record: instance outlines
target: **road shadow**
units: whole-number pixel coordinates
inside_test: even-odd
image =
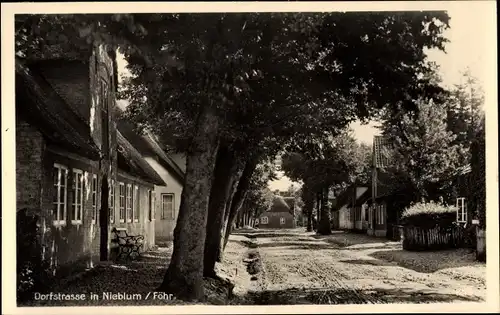
[[[375,288],[367,290],[356,290],[342,289],[334,290],[326,288],[313,289],[309,288],[299,289],[295,289],[255,292],[250,292],[245,296],[240,298],[240,304],[249,305],[280,305],[315,304],[326,304],[330,305],[341,304],[377,304],[400,303],[409,303],[413,304],[430,303],[469,302],[480,302],[483,300],[478,297],[467,297],[451,294],[445,294],[431,291],[427,292],[411,289],[395,289]]]
[[[304,243],[303,241],[299,241],[295,242],[291,241],[292,242],[275,242],[263,243],[259,244],[259,248],[275,248],[286,247],[290,249],[306,249],[304,250],[311,249],[315,250],[328,249],[338,249],[338,246],[334,244],[324,243]]]
[[[450,250],[433,251],[423,252],[413,252],[402,250],[386,250],[373,252],[368,256],[381,260],[391,262],[405,268],[424,273],[432,273],[444,269],[477,266],[485,266],[485,264],[475,260],[475,254],[473,250],[467,249],[452,249]]]
[[[395,263],[382,260],[374,259],[355,259],[353,260],[340,260],[339,262],[350,264],[366,265],[377,266],[394,266],[397,264]]]

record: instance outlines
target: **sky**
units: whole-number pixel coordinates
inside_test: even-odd
[[[486,31],[491,29],[490,21],[481,17],[486,15],[484,11],[486,7],[476,4],[471,1],[464,7],[463,2],[455,1],[446,2],[446,9],[450,18],[450,27],[444,34],[449,40],[445,48],[446,52],[439,51],[435,50],[426,52],[430,61],[436,62],[440,68],[440,74],[443,80],[444,86],[451,86],[457,84],[461,81],[461,73],[468,69],[474,77],[478,79],[480,83],[485,83],[488,77],[491,66],[496,64],[496,55],[492,54],[491,44],[489,40],[491,35]],[[359,122],[355,122],[351,126],[358,141],[370,144],[372,143],[373,136],[379,132],[375,127],[377,123],[362,124]],[[286,190],[292,182],[287,178],[281,175],[280,179],[270,182],[269,185],[272,190]],[[119,68],[122,75],[126,73],[124,60],[119,58],[118,63]]]

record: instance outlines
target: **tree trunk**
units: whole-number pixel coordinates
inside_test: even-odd
[[[330,210],[328,206],[328,194],[329,188],[325,186],[322,196],[323,197],[321,203],[321,218],[320,223],[318,229],[318,233],[322,235],[330,235],[332,231],[331,232],[330,217]]]
[[[322,200],[321,193],[316,193],[316,225],[315,230],[318,231],[319,225],[321,218],[321,202]]]
[[[221,249],[222,229],[224,221],[226,206],[227,201],[229,197],[232,181],[233,172],[237,171],[236,169],[235,152],[227,146],[221,146],[218,151],[217,156],[209,202],[204,253],[204,276],[216,278],[215,265]]]
[[[313,196],[311,192],[307,186],[307,184],[304,185],[304,190],[303,194],[304,198],[304,212],[307,217],[307,221],[306,230],[310,233],[313,229],[313,213],[314,203]]]
[[[223,250],[226,247],[230,233],[231,233],[234,220],[236,216],[240,210],[246,196],[246,194],[250,184],[251,178],[256,168],[258,163],[258,157],[254,157],[248,161],[247,161],[237,186],[237,188],[233,198],[231,202],[231,206],[227,220],[224,225],[224,243]]]
[[[186,164],[186,175],[181,200],[179,215],[174,232],[174,246],[170,264],[167,270],[162,283],[157,290],[174,294],[178,299],[191,300],[204,300],[203,275],[203,258],[205,242],[208,206],[216,155],[218,144],[218,119],[213,108],[209,107],[200,114],[197,124],[197,129],[188,152]]]

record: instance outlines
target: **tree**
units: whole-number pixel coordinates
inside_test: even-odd
[[[312,216],[312,204],[314,200],[313,194],[315,193],[317,198],[318,214],[319,225],[318,228],[318,233],[323,234],[331,234],[330,215],[330,208],[328,198],[332,186],[337,187],[353,182],[356,178],[358,174],[365,170],[366,166],[361,163],[366,162],[366,158],[357,152],[359,148],[357,142],[347,130],[335,137],[331,137],[324,139],[318,139],[300,144],[296,142],[291,146],[287,148],[288,153],[284,155],[282,163],[282,168],[287,176],[295,180],[300,180],[304,182],[305,192],[304,198],[305,206],[308,215]]]
[[[437,198],[440,193],[439,186],[442,181],[451,178],[456,168],[460,166],[463,147],[454,143],[456,136],[451,132],[447,130],[445,107],[436,105],[431,101],[419,100],[418,105],[418,112],[414,113],[409,112],[402,114],[399,118],[399,124],[395,124],[386,122],[382,124],[383,133],[390,145],[390,149],[386,153],[390,154],[391,165],[387,169],[394,179],[393,184],[406,189],[413,197],[414,202],[423,198]]]
[[[130,111],[135,112],[139,122],[157,134],[164,130],[176,130],[172,122],[186,122],[180,129],[187,157],[186,181],[181,200],[181,208],[174,236],[174,253],[160,290],[175,293],[178,298],[202,299],[203,261],[209,200],[219,145],[242,140],[247,153],[262,147],[273,151],[285,139],[294,139],[304,135],[334,134],[356,118],[368,118],[389,107],[413,107],[412,100],[422,94],[432,94],[440,90],[422,75],[430,71],[423,52],[424,47],[442,49],[445,41],[441,34],[447,26],[448,16],[440,12],[384,13],[375,14],[355,13],[287,14],[165,14],[87,15],[83,24],[76,23],[84,37],[120,45],[134,75],[128,95],[131,101]],[[248,174],[252,174],[260,157],[248,154],[242,176],[233,186],[237,187],[231,202],[228,220],[240,208],[248,187]],[[48,33],[57,35],[62,21],[48,17],[44,25],[53,26]]]
[[[471,158],[470,151],[471,146],[476,134],[480,128],[482,116],[483,116],[484,94],[480,85],[477,79],[471,75],[470,70],[467,69],[463,74],[462,82],[454,86],[451,90],[445,104],[447,112],[447,120],[448,130],[452,132],[456,136],[454,143],[461,145],[465,148],[463,160],[468,162]]]

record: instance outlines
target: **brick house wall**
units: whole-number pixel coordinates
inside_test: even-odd
[[[30,211],[38,211],[41,207],[42,164],[42,160],[45,147],[45,141],[40,131],[23,120],[19,119],[16,122],[16,188],[16,195],[17,209],[27,209]]]

